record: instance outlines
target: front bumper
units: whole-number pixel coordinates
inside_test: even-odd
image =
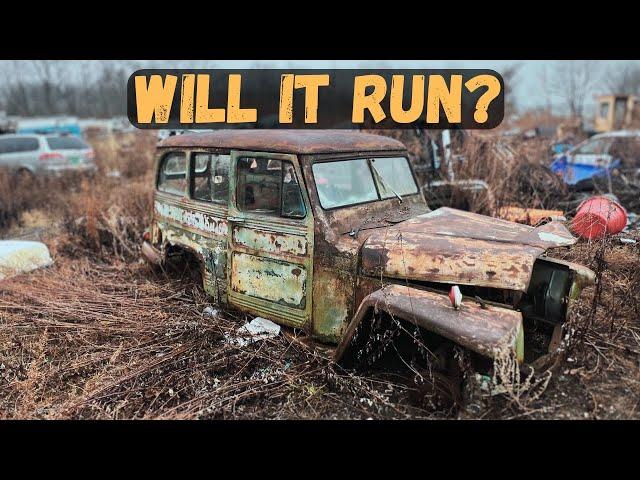
[[[143,256],[151,263],[159,266],[162,262],[163,258],[161,251],[155,248],[152,244],[147,241],[144,241],[141,248]]]

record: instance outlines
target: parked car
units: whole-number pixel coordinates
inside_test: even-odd
[[[566,184],[575,190],[589,190],[593,188],[595,180],[604,180],[613,175],[625,175],[629,181],[640,181],[640,130],[629,130],[604,133],[595,135],[572,148],[563,154],[557,155],[551,165],[552,171],[561,176]]]
[[[49,174],[57,174],[71,171],[93,173],[97,170],[94,160],[94,150],[81,139],[75,136],[67,135],[8,134],[0,136],[0,167],[9,169],[14,172],[34,175]]]
[[[400,358],[393,352],[402,351],[402,362],[450,372],[455,345],[470,353],[480,364],[508,350],[520,361],[531,361],[557,346],[569,307],[583,286],[593,283],[595,274],[583,266],[546,257],[547,249],[570,245],[576,241],[564,226],[556,221],[536,228],[450,208],[429,209],[419,187],[404,144],[388,137],[345,131],[236,130],[174,136],[159,143],[152,224],[144,234],[143,253],[150,262],[160,264],[174,257],[196,259],[206,292],[218,302],[307,332],[313,338],[336,345],[335,359],[350,368]],[[538,337],[544,337],[543,346],[533,346]]]

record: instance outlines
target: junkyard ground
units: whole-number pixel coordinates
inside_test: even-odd
[[[620,237],[640,240],[638,231],[592,243],[580,242],[573,247],[554,252],[556,256],[585,264],[599,274],[600,286],[587,288],[570,314],[570,334],[550,370],[537,371],[533,377],[505,383],[493,393],[477,390],[464,408],[454,413],[430,411],[417,403],[406,379],[381,372],[348,372],[333,364],[323,348],[308,344],[300,333],[285,328],[279,336],[241,347],[230,341],[236,330],[251,318],[233,311],[203,312],[209,301],[185,269],[155,270],[140,260],[138,246],[151,211],[153,136],[140,134],[94,140],[101,171],[93,181],[70,179],[40,181],[18,192],[4,179],[1,191],[3,238],[41,239],[50,247],[55,266],[0,283],[0,418],[389,418],[498,418],[615,419],[640,418],[640,244],[620,243]]]

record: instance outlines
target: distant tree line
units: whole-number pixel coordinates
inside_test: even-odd
[[[550,68],[544,67],[541,72],[540,81],[543,96],[546,102],[547,110],[551,114],[551,98],[558,99],[561,109],[573,117],[585,119],[585,106],[598,95],[614,94],[619,95],[640,95],[640,65],[636,62],[630,62],[623,64],[593,61],[555,61]]]
[[[211,61],[192,62],[188,61],[81,61],[32,60],[28,61],[0,61],[0,110],[6,111],[7,115],[30,116],[66,115],[103,118],[126,115],[126,82],[132,72],[140,68],[215,68],[215,63]],[[585,105],[596,94],[640,94],[640,66],[637,62],[613,65],[591,61],[559,61],[551,63],[550,68],[544,67],[540,77],[541,95],[547,109],[551,113],[552,98],[557,100],[559,105],[564,112],[576,117],[585,117]],[[505,108],[507,116],[518,111],[514,92],[522,64],[516,63],[500,72],[505,80],[506,94]],[[256,63],[253,68],[269,68],[273,65]]]
[[[105,62],[21,61],[3,63],[0,67],[4,74],[4,83],[0,85],[0,110],[5,110],[7,115],[30,116],[67,115],[82,117],[90,117],[107,118],[115,116],[126,115],[126,82],[132,70],[120,63]]]

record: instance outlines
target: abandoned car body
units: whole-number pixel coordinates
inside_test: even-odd
[[[593,282],[593,272],[582,266],[545,257],[549,248],[571,245],[576,241],[562,224],[554,222],[536,228],[449,208],[430,210],[417,184],[403,144],[388,137],[345,131],[236,130],[174,136],[159,143],[153,223],[145,235],[143,253],[156,264],[177,252],[188,252],[199,260],[205,290],[215,301],[303,330],[319,341],[336,344],[335,359],[351,366],[370,349],[361,342],[364,331],[368,337],[387,338],[387,333],[374,333],[372,325],[380,315],[431,338],[428,349],[439,343],[457,345],[487,360],[508,348],[521,361],[535,358],[524,348],[525,330],[545,333],[547,351],[561,333],[570,302],[576,298],[581,288]],[[462,291],[463,300],[455,309],[447,295],[454,285]]]

